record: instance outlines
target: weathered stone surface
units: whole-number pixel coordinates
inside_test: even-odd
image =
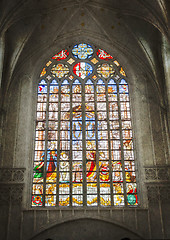
[[[73,239],[91,239],[95,240],[120,239],[127,237],[134,239],[170,239],[170,168],[169,147],[170,112],[170,47],[169,43],[170,33],[170,17],[169,0],[159,1],[147,0],[143,1],[133,0],[90,0],[71,0],[65,1],[53,0],[49,1],[41,0],[37,1],[33,0],[8,0],[0,2],[1,13],[0,18],[0,224],[1,240],[15,239],[20,240],[58,239],[62,240]],[[40,73],[50,57],[59,51],[80,42],[86,42],[108,51],[116,59],[120,62],[127,75],[129,85],[136,167],[139,203],[137,207],[128,207],[94,208],[90,209],[86,207],[65,209],[55,208],[31,208],[31,194],[36,106],[37,99],[36,94]]]

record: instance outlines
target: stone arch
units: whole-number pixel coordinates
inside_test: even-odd
[[[59,240],[72,240],[76,239],[85,240],[91,240],[96,239],[100,240],[104,239],[107,240],[111,239],[116,240],[120,240],[125,238],[132,239],[143,239],[143,237],[137,233],[134,229],[128,227],[113,220],[109,220],[105,218],[101,217],[89,217],[85,216],[87,217],[73,217],[65,219],[56,223],[54,223],[50,226],[45,227],[45,229],[39,232],[33,236],[30,240],[44,240],[48,239],[55,240],[61,239]]]
[[[140,63],[140,62],[135,63],[136,57],[132,64],[130,60],[133,57],[130,57],[130,53],[125,56],[125,53],[128,53],[128,50],[122,46],[117,49],[117,45],[113,46],[111,42],[107,40],[106,42],[102,43],[101,36],[95,40],[93,36],[85,36],[85,33],[80,36],[76,36],[72,39],[70,37],[62,42],[60,40],[57,44],[55,49],[52,45],[46,52],[43,48],[41,58],[38,52],[29,56],[24,63],[20,65],[20,70],[18,67],[16,73],[13,77],[13,81],[11,87],[18,80],[18,75],[22,85],[20,91],[24,91],[25,95],[24,97],[23,93],[18,101],[25,106],[29,106],[29,111],[32,107],[31,114],[29,120],[34,114],[36,108],[31,105],[36,98],[35,92],[36,86],[36,80],[40,72],[42,67],[42,63],[46,61],[52,53],[56,52],[64,47],[69,45],[69,42],[74,43],[72,42],[81,41],[81,39],[86,39],[83,41],[89,41],[89,43],[93,43],[109,51],[109,53],[116,57],[125,69],[128,75],[129,82],[131,85],[131,92],[134,92],[138,80],[138,86],[140,82],[144,87],[145,79],[143,82],[141,76],[144,75],[144,69]],[[25,142],[25,147],[29,145],[29,149],[32,149],[31,143],[31,135],[29,134],[27,139],[22,139],[22,135],[23,137],[25,136],[21,134],[20,140],[16,140],[17,144],[21,140],[21,142]],[[27,161],[24,154],[25,149],[23,152],[24,157],[21,159],[25,159],[25,162],[19,164],[26,165],[26,169],[32,162],[32,157],[31,152],[27,154]],[[27,194],[24,197],[24,206],[28,205],[28,199],[30,199],[30,190],[28,189],[29,185],[26,184],[26,190]],[[29,121],[29,130],[33,131],[33,123],[31,127],[30,125],[34,121],[31,120],[31,123]],[[140,74],[141,75],[137,76],[137,72],[140,68]],[[132,101],[132,109],[135,108]],[[28,102],[29,99],[29,104],[23,103],[26,101]],[[18,128],[20,132],[20,127],[18,124]],[[21,149],[17,151],[21,153]],[[27,92],[28,87],[30,90]],[[16,150],[19,145],[16,146]],[[26,124],[28,117],[25,122]],[[135,118],[133,121],[136,122]],[[25,178],[27,179],[28,174]],[[25,73],[22,75],[23,71]],[[29,95],[27,99],[27,94]],[[130,98],[132,95],[130,93]],[[21,157],[19,156],[18,160]],[[136,65],[136,70],[135,68]]]

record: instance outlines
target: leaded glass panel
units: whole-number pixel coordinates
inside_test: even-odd
[[[134,206],[138,205],[137,190],[137,179],[136,181],[134,146],[128,83],[126,75],[122,67],[118,61],[106,51],[85,43],[80,43],[66,49],[59,51],[45,64],[41,72],[37,92],[36,124],[35,131],[34,153],[32,191],[32,206],[37,207],[70,207],[68,206],[79,207],[85,206],[94,207],[98,206],[105,207],[116,206],[114,207]]]

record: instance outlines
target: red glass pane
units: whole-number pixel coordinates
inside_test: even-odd
[[[67,58],[69,54],[68,50],[61,50],[61,51],[57,53],[57,54],[52,57],[52,59],[58,60],[57,61],[66,59]]]
[[[101,49],[98,49],[97,54],[100,59],[105,60],[113,59],[113,57],[105,51]]]

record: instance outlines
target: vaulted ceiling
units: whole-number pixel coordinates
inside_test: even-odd
[[[0,26],[1,48],[4,48],[4,57],[1,56],[3,66],[0,66],[3,70],[1,85],[3,94],[8,91],[13,75],[22,65],[22,63],[34,55],[39,56],[43,55],[45,51],[53,45],[57,44],[72,36],[87,36],[98,39],[104,42],[109,42],[121,51],[124,49],[126,53],[137,58],[146,65],[147,70],[152,74],[156,85],[160,94],[164,95],[164,73],[162,59],[162,51],[163,39],[168,43],[170,40],[170,0],[49,0],[4,0],[0,2]]]

